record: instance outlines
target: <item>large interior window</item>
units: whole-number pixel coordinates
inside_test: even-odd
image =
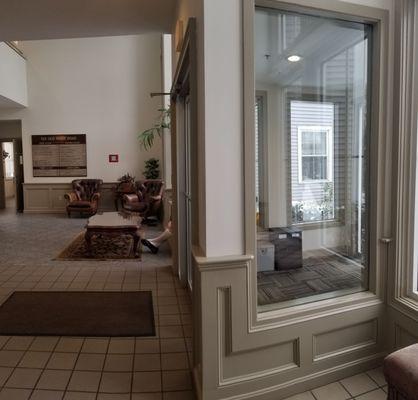
[[[278,304],[285,306],[350,294],[368,289],[368,202],[369,194],[368,175],[369,105],[370,91],[371,39],[372,27],[366,24],[259,7],[255,11],[254,59],[255,71],[255,119],[257,247],[258,305]]]

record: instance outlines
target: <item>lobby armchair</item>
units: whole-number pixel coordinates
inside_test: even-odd
[[[72,212],[80,213],[80,215],[86,214],[90,216],[96,214],[98,207],[100,196],[100,189],[103,181],[99,179],[81,179],[72,181],[72,191],[68,193],[64,196],[67,201],[67,213],[69,218]]]
[[[136,194],[127,194],[123,196],[123,207],[125,211],[138,213],[144,219],[143,224],[151,217],[156,217],[157,219],[161,219],[163,205],[164,183],[161,179],[149,179],[142,181],[136,183]]]

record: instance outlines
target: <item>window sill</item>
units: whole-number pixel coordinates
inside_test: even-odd
[[[291,224],[292,227],[297,228],[303,231],[306,230],[313,230],[325,228],[338,227],[343,225],[343,223],[339,220],[326,220],[328,221],[324,221],[320,222],[321,221],[309,222],[297,223]]]

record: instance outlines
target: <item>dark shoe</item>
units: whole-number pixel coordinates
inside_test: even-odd
[[[141,239],[141,243],[147,247],[148,247],[150,251],[154,254],[156,254],[158,252],[159,248],[155,246],[150,242],[146,239]]]

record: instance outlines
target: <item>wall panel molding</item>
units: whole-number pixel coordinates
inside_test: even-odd
[[[65,193],[71,191],[71,183],[42,183],[38,184],[30,183],[23,183],[24,199],[24,213],[35,214],[41,213],[54,214],[66,213],[66,201],[64,197]],[[101,197],[99,205],[99,210],[104,211],[114,211],[114,199],[112,189],[116,184],[116,182],[107,182],[102,185],[101,192]]]
[[[198,249],[194,249],[195,280],[193,299],[195,307],[194,330],[197,336],[195,344],[195,364],[194,379],[203,399],[280,399],[305,390],[325,384],[379,365],[386,353],[384,303],[369,301],[348,307],[342,302],[324,314],[317,314],[305,320],[290,318],[286,324],[265,326],[259,330],[251,329],[251,292],[250,288],[252,256],[244,255],[216,258],[206,258],[199,255]],[[257,313],[257,319],[263,314]]]

